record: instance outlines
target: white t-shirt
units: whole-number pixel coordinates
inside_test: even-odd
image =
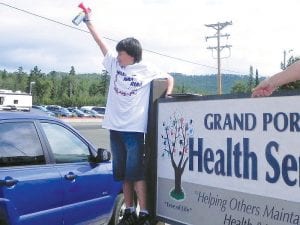
[[[152,80],[160,78],[166,78],[168,75],[157,70],[142,63],[136,63],[125,67],[121,67],[116,59],[110,51],[104,56],[103,64],[105,68],[111,76],[107,101],[105,116],[102,125],[105,128],[112,130],[134,132],[146,132],[147,128],[148,112],[149,103],[150,85]]]

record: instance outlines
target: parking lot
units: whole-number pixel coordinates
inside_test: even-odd
[[[99,148],[110,149],[109,138],[109,132],[101,126],[102,120],[103,119],[92,119],[94,118],[88,119],[76,119],[70,118],[72,119],[63,119],[64,121],[72,126],[76,129],[93,144],[94,144],[95,147]]]

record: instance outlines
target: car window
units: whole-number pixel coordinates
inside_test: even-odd
[[[101,114],[105,114],[105,108],[98,107],[94,107],[93,110],[94,110]]]
[[[36,130],[35,126],[33,122],[11,122],[7,123],[0,123],[0,166],[2,167],[9,166],[30,165],[45,164],[45,158],[42,150],[42,146]]]
[[[54,157],[56,163],[71,163],[76,162],[87,161],[90,154],[88,146],[69,130],[57,124],[47,123],[41,123],[49,143],[53,153]]]

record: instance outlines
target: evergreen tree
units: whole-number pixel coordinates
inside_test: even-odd
[[[255,88],[259,83],[258,70],[257,68],[256,70],[255,83]]]
[[[104,70],[102,70],[102,74],[100,74],[100,77],[90,85],[89,92],[89,93],[91,96],[95,96],[99,95],[102,96],[106,96],[108,90],[109,78],[108,72]]]
[[[185,93],[186,92],[184,83],[181,87],[181,93]]]
[[[232,94],[247,93],[249,90],[249,86],[248,86],[244,83],[240,81],[237,81],[233,87],[232,86],[231,92]]]
[[[39,78],[37,78],[35,86],[36,86],[35,91],[35,95],[33,95],[33,99],[35,104],[43,104],[46,102],[50,102],[51,90],[51,84],[50,80]]]
[[[253,79],[253,67],[251,64],[249,72],[248,89],[248,90],[250,93],[253,87],[253,82],[254,84]]]
[[[41,71],[38,67],[39,66],[35,66],[30,72],[29,77],[27,81],[27,85],[26,92],[29,93],[30,93],[30,83],[32,82],[36,82],[36,81],[39,77],[43,77],[43,75]],[[34,101],[36,97],[35,93],[34,93],[36,88],[36,84],[32,86],[32,91],[31,89],[33,96],[35,95],[35,98],[34,96],[33,99]]]
[[[74,66],[71,66],[71,69],[69,73],[68,80],[68,95],[70,99],[74,94],[75,92],[75,74],[76,74]]]
[[[293,90],[300,89],[300,82],[299,80],[294,82],[293,82],[283,85],[278,89],[280,90]],[[288,67],[292,64],[299,60],[300,60],[300,57],[297,57],[291,56],[288,61],[287,64],[286,68],[287,67]]]
[[[59,92],[61,85],[61,80],[58,73],[56,71],[52,71],[48,74],[48,78],[50,82],[49,84],[50,86],[50,95],[48,100],[43,104],[55,104],[55,103],[59,97]]]
[[[36,66],[33,68],[34,69],[30,71],[30,77],[32,78],[43,77],[43,73],[41,71],[38,67],[39,66]]]
[[[7,71],[4,69],[1,74],[1,77],[4,82],[7,77]]]
[[[19,90],[23,92],[27,92],[26,91],[28,76],[23,70],[23,68],[21,65],[16,72],[16,78],[15,89],[14,89],[15,91]]]
[[[58,93],[58,97],[59,96],[57,100],[62,99],[61,97],[64,97],[64,101],[65,100],[68,98],[70,98],[69,93],[70,95],[69,82],[69,75],[62,75],[61,83],[60,88]]]
[[[100,90],[100,94],[104,96],[107,94],[108,90],[109,80],[109,76],[107,71],[106,70],[102,70],[100,82],[100,86],[101,86]]]
[[[0,71],[0,76],[1,74],[0,79],[1,77],[0,82],[0,89],[6,89],[7,74],[7,71],[5,69],[2,71]]]

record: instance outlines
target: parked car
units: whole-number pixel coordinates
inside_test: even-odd
[[[92,110],[81,108],[80,110],[87,114],[91,117],[100,118],[98,117],[103,117],[103,115],[98,113],[97,111],[90,109]]]
[[[124,205],[121,183],[113,180],[112,167],[110,152],[103,149],[96,150],[94,146],[74,129],[57,118],[26,112],[0,112],[0,225],[61,225],[66,224],[73,225],[80,224],[88,225],[117,224],[123,213]]]
[[[90,110],[94,107],[96,106],[81,106],[80,109],[83,110],[81,109],[86,109]]]
[[[84,110],[93,110],[97,112],[99,114],[103,116],[104,116],[106,108],[107,107],[93,106],[83,106],[79,109]]]
[[[69,112],[71,112],[74,116],[79,117],[83,117],[87,118],[85,117],[90,117],[90,115],[76,108],[68,107],[70,108],[67,108]]]
[[[106,107],[100,107],[96,106],[91,109],[94,110],[99,113],[99,114],[104,116],[105,114]]]
[[[49,116],[55,116],[55,113],[52,112],[46,109],[46,107],[39,105],[32,105],[32,109],[30,110],[35,110],[35,109],[39,110],[43,112]]]
[[[53,105],[49,105],[45,107],[47,108],[46,109],[52,112],[58,117],[71,117],[74,115],[65,108],[60,106]]]

